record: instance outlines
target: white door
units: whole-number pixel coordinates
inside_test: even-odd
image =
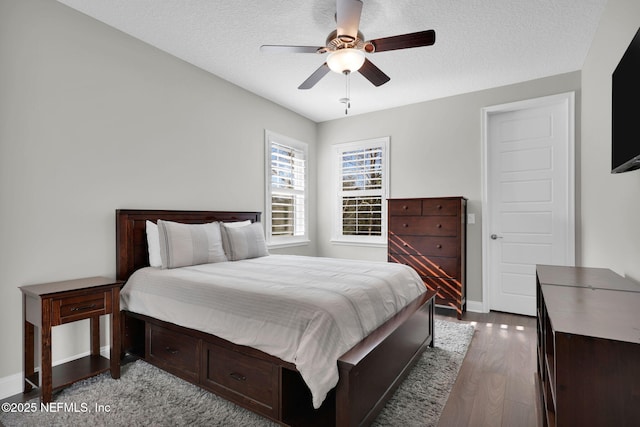
[[[568,93],[484,109],[485,137],[485,216],[483,226],[484,305],[487,309],[535,316],[536,299],[535,264],[570,265],[575,264],[574,193],[574,93]]]

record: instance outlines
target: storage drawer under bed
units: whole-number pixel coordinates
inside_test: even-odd
[[[201,384],[205,387],[231,400],[248,405],[255,411],[276,418],[278,414],[279,401],[280,367],[269,361],[252,357],[208,342],[203,342],[203,366]]]
[[[247,355],[194,336],[190,336],[151,322],[146,322],[146,345],[145,360],[173,374],[198,384],[230,400],[249,407],[253,410],[275,419],[279,416],[280,384],[280,366],[267,360]]]
[[[199,364],[200,358],[201,340],[194,337],[190,337],[157,325],[148,322],[146,335],[147,341],[145,359],[178,376],[196,381],[199,379]]]

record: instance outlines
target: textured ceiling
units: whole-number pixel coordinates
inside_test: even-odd
[[[359,114],[578,70],[582,67],[607,0],[364,0],[360,29],[367,40],[429,29],[436,30],[436,42],[434,46],[370,54],[368,58],[391,78],[391,82],[376,88],[357,72],[351,76],[351,115]],[[308,54],[264,54],[259,49],[262,44],[277,44],[323,46],[327,35],[335,29],[335,0],[298,1],[288,0],[58,0],[58,1],[250,91],[318,122],[344,117],[344,106],[337,101],[345,95],[345,76],[330,72],[311,90],[297,90],[298,86],[326,60],[326,55]]]

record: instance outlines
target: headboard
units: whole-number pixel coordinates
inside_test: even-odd
[[[260,222],[261,212],[196,211],[164,210],[133,210],[117,209],[116,214],[116,248],[117,280],[127,280],[132,273],[138,269],[149,265],[148,258],[148,248],[146,234],[146,220],[155,222],[159,219],[184,223],[206,223],[215,221],[228,222],[251,220],[253,222]]]

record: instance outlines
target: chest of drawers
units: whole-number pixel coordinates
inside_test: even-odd
[[[466,310],[466,197],[444,197],[440,198],[388,199],[388,261],[409,265],[416,270],[428,288],[437,290],[436,304],[455,309],[459,319]]]

